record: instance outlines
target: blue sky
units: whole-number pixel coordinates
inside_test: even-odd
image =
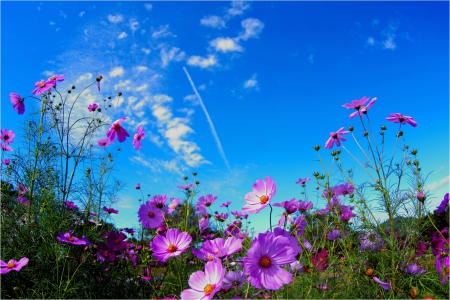
[[[65,89],[74,83],[78,88],[93,81],[98,74],[104,75],[101,93],[94,86],[80,102],[79,116],[85,114],[87,105],[122,90],[123,98],[115,110],[110,122],[124,116],[131,118],[124,126],[132,135],[139,124],[144,126],[146,134],[141,151],[132,150],[131,139],[120,145],[122,150],[116,165],[116,176],[129,184],[119,194],[121,201],[113,205],[120,213],[114,220],[119,227],[137,225],[138,198],[142,195],[133,188],[139,182],[145,194],[166,194],[170,197],[182,197],[182,192],[175,187],[184,184],[182,177],[196,171],[201,184],[199,196],[211,193],[219,197],[214,209],[218,210],[221,203],[232,200],[231,210],[242,210],[245,194],[251,191],[255,180],[271,176],[277,185],[277,193],[271,203],[297,198],[303,199],[301,187],[294,182],[299,178],[312,177],[313,171],[322,171],[313,147],[317,144],[323,147],[331,132],[352,125],[360,131],[355,134],[360,138],[362,130],[358,119],[347,119],[351,112],[341,105],[365,96],[379,99],[369,112],[375,129],[387,124],[388,149],[393,149],[393,142],[398,126],[383,120],[391,113],[400,113],[413,117],[418,123],[418,127],[403,126],[407,143],[418,150],[422,170],[428,177],[426,185],[435,198],[428,200],[433,210],[449,189],[449,2],[233,2],[1,2],[1,128],[18,130],[23,117],[16,114],[9,100],[9,92],[15,92],[23,96],[30,95],[36,81],[47,78],[54,73],[68,74],[60,87]],[[249,218],[257,231],[267,230],[269,208]],[[365,175],[351,159],[342,156],[343,162],[365,181]],[[307,184],[309,199],[316,203],[313,180]],[[196,96],[184,68],[188,73],[202,100]],[[274,208],[273,224],[283,209]],[[26,103],[28,113],[35,103],[28,99]],[[325,149],[322,154],[329,166],[330,158]],[[345,145],[352,149],[354,143],[350,137]]]

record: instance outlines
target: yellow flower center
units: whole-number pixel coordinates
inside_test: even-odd
[[[268,196],[264,195],[260,197],[260,200],[261,204],[265,204],[267,203],[269,199]]]
[[[43,88],[45,86],[45,82],[42,81],[40,84],[40,88]]]
[[[51,76],[49,80],[55,80],[56,78],[56,76],[54,75],[52,76]]]
[[[210,295],[215,288],[215,285],[209,284],[207,284],[204,289],[205,296],[206,295]]]
[[[68,239],[71,243],[72,242],[75,240],[73,237],[69,237]]]
[[[214,258],[212,256],[208,255],[206,257],[209,261],[213,261]]]
[[[170,252],[173,253],[177,251],[178,250],[177,246],[173,245],[174,244],[169,244],[168,248],[166,249]]]
[[[7,268],[10,269],[15,267],[16,266],[14,262],[10,262],[7,264]]]
[[[262,257],[260,261],[260,266],[266,268],[267,268],[271,266],[271,259],[267,257]]]

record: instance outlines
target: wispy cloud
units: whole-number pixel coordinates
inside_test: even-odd
[[[184,66],[183,69],[184,70],[193,90],[198,99],[203,110],[205,114],[209,125],[217,145],[220,154],[228,170],[231,172],[231,168],[224,152],[222,147],[218,136],[212,121],[208,113],[200,95],[197,90],[192,79],[191,78],[186,68]]]
[[[117,67],[112,70],[111,71],[109,74],[110,77],[113,78],[118,76],[122,76],[124,73],[124,69],[121,67]]]
[[[205,17],[200,20],[201,25],[202,25],[215,28],[217,29],[221,29],[226,27],[225,25],[225,21],[221,17],[213,15],[210,16],[206,17]]]
[[[131,19],[129,23],[129,27],[130,29],[133,33],[137,30],[139,26],[139,22],[135,19]]]
[[[108,15],[108,19],[110,22],[115,24],[123,21],[123,16],[119,14],[117,15]]]
[[[258,38],[264,27],[264,24],[259,20],[255,18],[249,18],[242,21],[241,24],[244,30],[244,32],[239,35],[238,39],[246,40],[250,38]]]
[[[450,176],[446,176],[442,178],[442,179],[437,182],[435,182],[426,186],[426,188],[430,191],[435,191],[439,189],[447,186],[447,188],[449,188],[450,182]]]
[[[254,74],[253,74],[251,78],[251,79],[248,80],[244,82],[244,88],[249,89],[251,88],[258,89],[258,81],[256,80],[256,76],[258,75]]]
[[[232,1],[231,8],[228,9],[227,13],[232,16],[240,15],[244,13],[245,10],[249,9],[250,5],[244,1],[236,0],[234,1]]]
[[[86,12],[82,11],[79,13],[79,17],[83,17],[83,16],[85,13]]]
[[[386,40],[385,40],[382,42],[384,50],[385,49],[393,50],[397,47],[394,41],[395,36],[396,35],[392,34],[388,36],[387,36]]]
[[[151,53],[151,50],[146,48],[141,48],[141,49],[144,53],[148,55],[149,54]]]
[[[236,40],[231,38],[226,38],[220,37],[210,41],[210,45],[215,48],[216,51],[226,52],[233,51],[242,51],[242,47],[238,44]]]
[[[144,6],[146,10],[151,11],[153,6],[151,5],[153,4],[145,3]]]
[[[308,57],[308,61],[312,64],[314,64],[314,55],[312,54],[311,53]]]
[[[127,37],[127,33],[125,32],[123,32],[119,34],[118,39],[122,39],[126,37]]]
[[[191,66],[196,66],[202,68],[207,68],[213,66],[214,66],[217,64],[217,60],[215,56],[213,55],[209,55],[208,58],[204,58],[199,56],[194,56],[196,55],[189,57],[187,64]]]
[[[173,34],[173,33],[168,30],[169,29],[169,25],[164,25],[159,27],[159,30],[154,30],[152,34],[152,37],[156,39],[157,38],[172,36],[175,37],[177,36]]]
[[[185,56],[185,52],[180,50],[178,47],[172,47],[171,49],[167,51],[165,48],[162,49],[160,53],[160,57],[162,62],[162,66],[163,68],[167,66],[170,62],[171,61],[179,61],[183,60]]]

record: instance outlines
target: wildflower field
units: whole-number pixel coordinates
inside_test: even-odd
[[[211,205],[220,200],[206,191],[198,192],[201,174],[195,173],[184,177],[184,186],[174,182],[174,192],[182,190],[185,197],[172,199],[170,195],[146,196],[139,183],[134,187],[145,199],[137,212],[140,228],[116,228],[108,216],[121,213],[109,204],[108,199],[118,191],[119,183],[112,179],[115,161],[120,159],[120,147],[133,147],[140,152],[146,129],[140,125],[132,133],[125,116],[109,124],[107,120],[111,112],[108,103],[122,97],[122,93],[106,99],[94,99],[88,107],[79,108],[77,99],[85,90],[101,91],[102,78],[101,74],[88,86],[80,90],[67,82],[65,75],[55,75],[36,83],[31,96],[24,97],[14,91],[10,95],[10,101],[24,127],[20,133],[3,128],[1,132],[2,163],[1,168],[1,298],[35,298],[230,299],[299,299],[316,298],[440,299],[449,297],[449,194],[441,195],[442,203],[431,212],[425,210],[428,193],[425,189],[418,152],[414,147],[414,140],[407,142],[404,132],[411,132],[418,124],[412,117],[392,112],[383,120],[370,120],[370,110],[381,109],[375,105],[377,99],[365,97],[343,104],[341,109],[349,109],[356,125],[331,132],[323,147],[316,145],[311,152],[320,160],[317,171],[309,178],[298,179],[297,183],[302,189],[301,197],[276,203],[272,200],[278,190],[275,179],[268,176],[248,183],[249,190],[244,199],[231,200],[242,203],[242,211],[229,211],[230,200],[222,203],[219,211],[212,211]],[[252,234],[247,223],[248,216],[274,207],[285,209],[278,221],[271,212],[268,232]],[[369,181],[361,182],[341,163],[340,156],[352,157],[367,174]],[[326,202],[325,207],[315,207],[308,197],[308,188],[311,183]],[[365,161],[359,159],[344,146],[353,141],[362,152]],[[392,154],[384,148],[385,139],[395,139],[395,148]],[[74,109],[85,109],[85,117],[80,119],[70,118]],[[25,106],[32,101],[38,102],[39,111],[28,111]],[[389,218],[381,223],[375,215],[376,210],[384,212]],[[346,179],[335,186],[333,176],[337,172]],[[409,216],[400,215],[399,210],[408,207]],[[366,138],[357,140],[353,134],[358,131]],[[388,126],[396,131],[395,135],[385,134]],[[19,135],[24,142],[19,145],[15,140]],[[368,197],[377,199],[376,203],[368,203]],[[107,134],[99,139],[99,131]]]

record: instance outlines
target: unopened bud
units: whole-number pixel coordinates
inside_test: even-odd
[[[370,268],[366,270],[366,276],[372,277],[374,274],[374,269]]]
[[[381,130],[386,130],[387,129],[386,126],[382,125],[384,126],[381,126]]]
[[[120,91],[118,91],[118,95],[119,97],[122,96],[122,92]]]
[[[415,149],[414,148],[411,152],[412,155],[416,155],[418,151]]]
[[[317,146],[314,146],[314,150],[319,151],[320,150],[320,146],[319,145],[315,145]]]
[[[399,133],[398,131],[397,137],[399,137],[403,136],[403,132],[401,130]]]
[[[351,126],[347,129],[351,132],[355,129],[353,128],[355,127]]]
[[[417,199],[421,202],[423,203],[426,199],[426,195],[421,192],[420,191],[417,195]]]
[[[365,130],[363,134],[366,138],[368,136],[368,132],[366,131]]]

